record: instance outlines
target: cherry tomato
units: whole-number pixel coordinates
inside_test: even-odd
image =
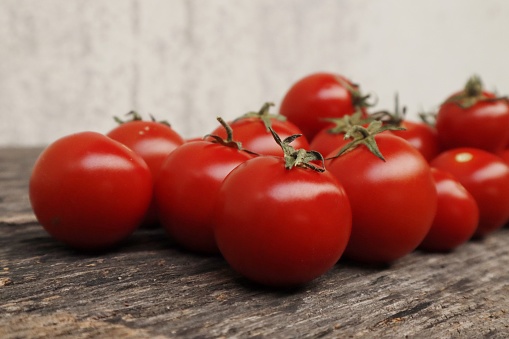
[[[176,149],[164,160],[155,185],[155,200],[161,224],[172,238],[179,244],[192,251],[207,253],[217,253],[218,249],[215,241],[211,221],[211,214],[219,188],[223,180],[230,171],[243,162],[253,157],[253,155],[240,149],[237,144],[225,142],[214,142],[203,140],[188,142]]]
[[[436,129],[422,122],[418,122],[407,120],[405,120],[400,123],[400,127],[405,129],[401,131],[390,131],[395,135],[399,136],[407,141],[422,154],[425,159],[429,162],[440,153],[440,146]]]
[[[127,113],[133,116],[133,120],[122,123],[107,134],[107,136],[125,145],[142,157],[147,164],[152,174],[153,180],[156,178],[163,161],[175,148],[184,143],[184,139],[165,122],[147,121],[141,120],[141,117],[135,112]],[[154,200],[151,204],[144,221],[143,224],[148,226],[157,224],[158,220]]]
[[[341,256],[349,238],[351,227],[351,212],[348,199],[341,185],[329,172],[320,173],[314,170],[297,166],[287,170],[283,157],[261,156],[247,161],[236,168],[226,177],[220,189],[214,215],[215,233],[218,246],[223,256],[233,269],[249,279],[262,284],[276,286],[288,286],[302,284],[312,280],[331,269]]]
[[[386,124],[401,128],[403,130],[392,130],[391,132],[407,141],[423,155],[425,159],[429,162],[440,153],[440,146],[437,132],[435,127],[428,122],[425,114],[421,114],[422,121],[411,121],[406,118],[406,107],[400,108],[399,97],[396,93],[395,98],[395,107],[394,112],[384,111],[375,112],[369,116],[375,120],[379,120]]]
[[[483,90],[481,80],[477,77],[472,77],[467,83],[464,90],[457,93],[449,97],[441,106],[438,112],[436,122],[436,127],[439,139],[443,149],[449,149],[461,147],[469,147],[478,148],[495,153],[505,147],[509,140],[509,104],[507,98],[497,98],[495,94],[487,91]]]
[[[337,151],[330,154],[325,166],[343,185],[350,200],[353,218],[351,238],[345,251],[345,256],[357,261],[375,264],[389,263],[400,258],[413,251],[421,242],[429,231],[435,214],[437,203],[437,194],[429,166],[421,154],[405,140],[387,132],[379,133],[381,122],[375,121],[366,130],[361,126],[355,126],[362,131],[362,136],[353,140],[358,146],[335,158]]]
[[[472,148],[458,148],[443,152],[430,163],[433,167],[450,172],[472,195],[476,201],[479,209],[479,222],[474,235],[476,237],[483,237],[503,226],[509,220],[509,167],[505,164],[501,158],[489,152],[480,149]]]
[[[98,133],[92,132],[83,132],[64,137],[54,142],[42,152],[35,164],[30,179],[29,192],[32,208],[38,220],[48,233],[58,240],[75,248],[89,250],[105,249],[117,244],[131,234],[139,225],[148,208],[152,194],[152,177],[148,167],[142,158],[124,145]]]
[[[243,148],[262,155],[268,155],[283,156],[283,152],[280,146],[274,140],[269,128],[270,126],[282,139],[297,134],[302,134],[300,129],[281,115],[268,114],[271,103],[265,103],[259,112],[254,112],[248,113],[231,122],[230,125],[233,131],[233,135],[236,140],[241,143]],[[294,147],[298,148],[309,149],[309,144],[305,136],[295,140]],[[216,135],[222,138],[226,138],[226,133],[223,126],[218,126],[211,134]]]
[[[476,202],[474,198],[453,175],[448,172],[435,168],[431,168],[432,173],[437,190],[438,201],[436,214],[431,228],[419,248],[429,251],[450,251],[469,240],[473,235],[479,222],[479,210]]]
[[[280,114],[284,115],[302,131],[307,140],[311,142],[317,133],[329,125],[325,118],[337,118],[347,115],[351,115],[360,109],[364,111],[364,109],[367,105],[366,100],[368,96],[362,96],[358,86],[343,76],[330,73],[313,73],[299,80],[293,84],[285,95],[281,103]]]

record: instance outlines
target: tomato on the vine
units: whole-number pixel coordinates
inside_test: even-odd
[[[365,109],[368,105],[366,101],[369,96],[360,94],[359,86],[355,84],[345,77],[341,75],[329,73],[315,73],[302,78],[292,85],[283,98],[281,103],[280,114],[284,115],[301,130],[310,143],[318,132],[330,125],[326,118],[337,118],[347,115],[353,114],[360,109],[365,113]]]
[[[435,168],[431,168],[432,173],[437,190],[437,210],[430,230],[423,241],[419,246],[420,249],[431,251],[451,251],[469,240],[473,235],[477,227],[479,220],[479,209],[474,198],[453,175],[446,171]]]
[[[493,93],[484,90],[481,81],[478,76],[473,76],[468,81],[463,90],[450,96],[441,106],[437,114],[436,121],[436,127],[441,145],[444,149],[449,149],[461,147],[469,147],[478,148],[494,153],[504,148],[507,144],[509,140],[509,105],[507,97],[498,97]]]
[[[439,169],[450,172],[472,195],[476,201],[479,209],[479,222],[474,235],[476,237],[483,237],[502,227],[509,219],[509,168],[501,158],[489,152],[475,148],[458,148],[443,152],[432,161],[430,165]]]
[[[143,120],[138,113],[132,111],[127,114],[132,116],[132,120],[124,122],[117,118],[118,126],[107,133],[107,136],[125,145],[142,157],[147,164],[152,174],[154,181],[165,158],[176,148],[184,143],[184,139],[166,122],[148,121]],[[153,225],[157,223],[157,215],[154,202],[152,202],[151,206],[147,212],[144,222],[145,225]]]
[[[163,163],[155,184],[155,199],[160,222],[170,236],[180,245],[190,250],[205,253],[214,253],[218,251],[213,232],[211,220],[211,215],[219,188],[223,180],[230,171],[243,162],[253,157],[253,154],[243,150],[237,142],[233,141],[231,131],[222,119],[218,120],[228,129],[226,141],[216,136],[209,141],[205,140],[188,142],[178,147],[167,157]]]
[[[61,242],[79,249],[90,250],[106,249],[118,243],[129,236],[140,224],[150,204],[152,193],[152,178],[149,168],[141,157],[122,144],[101,134],[93,132],[82,132],[61,138],[49,145],[40,155],[34,166],[29,185],[29,193],[31,205],[38,220],[48,233]]]
[[[351,226],[351,213],[349,201],[342,186],[330,173],[312,165],[313,161],[324,159],[315,152],[297,151],[288,147],[294,136],[281,143],[286,145],[285,157],[260,156],[247,161],[235,168],[225,179],[220,189],[214,215],[214,227],[216,240],[221,253],[233,269],[249,279],[262,284],[276,286],[287,286],[303,284],[316,278],[332,268],[342,255],[350,234]]]
[[[351,203],[353,219],[351,236],[344,256],[357,261],[378,264],[391,262],[413,251],[421,242],[429,231],[435,214],[437,203],[437,194],[428,163],[420,153],[406,141],[390,133],[382,131],[391,126],[382,126],[381,122],[375,120],[366,128],[358,125],[353,127],[349,133],[354,137],[352,142],[340,150],[335,151],[328,156],[326,167],[343,185]]]
[[[283,116],[279,114],[270,114],[269,110],[273,103],[265,103],[258,112],[250,112],[243,115],[229,123],[232,129],[235,140],[241,143],[243,148],[262,155],[268,155],[283,156],[283,151],[275,142],[269,128],[272,128],[282,139],[293,135],[302,133],[298,127],[289,121]],[[295,147],[309,149],[309,144],[305,136],[295,140]],[[226,139],[226,133],[223,126],[219,126],[210,133]]]

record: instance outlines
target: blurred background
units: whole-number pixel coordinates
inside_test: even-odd
[[[66,134],[87,130],[106,133],[115,126],[112,116],[121,116],[133,109],[146,116],[150,113],[160,120],[165,119],[186,138],[202,136],[217,126],[216,115],[231,119],[249,111],[258,110],[265,101],[276,102],[275,112],[289,87],[303,76],[320,71],[342,74],[359,84],[363,92],[371,93],[378,98],[377,109],[392,109],[394,94],[398,91],[401,104],[407,106],[409,119],[417,119],[418,111],[432,111],[450,94],[460,89],[472,74],[480,75],[487,89],[509,95],[509,0],[430,0],[426,1],[376,0],[84,0],[0,0],[0,146],[26,146],[45,145]]]

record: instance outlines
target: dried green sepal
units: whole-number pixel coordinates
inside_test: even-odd
[[[351,138],[353,140],[340,149],[340,151],[334,156],[327,159],[331,159],[339,157],[347,152],[351,151],[361,145],[365,146],[376,156],[383,161],[386,161],[379,149],[375,139],[375,135],[388,130],[405,130],[405,128],[400,127],[392,125],[385,125],[380,121],[376,120],[373,121],[366,127],[359,125],[352,126],[349,131],[345,134],[345,139]]]
[[[261,108],[258,112],[249,112],[234,120],[236,121],[247,118],[256,118],[261,119],[265,126],[267,133],[272,126],[272,122],[271,119],[275,119],[281,121],[286,121],[286,117],[282,115],[278,114],[273,114],[269,113],[271,106],[274,106],[274,103],[266,102]]]
[[[448,98],[442,105],[449,103],[453,103],[459,106],[464,109],[467,109],[473,106],[477,103],[482,101],[487,102],[492,102],[500,100],[508,100],[507,96],[501,97],[497,97],[493,98],[487,97],[483,92],[484,88],[480,76],[474,75],[469,78],[463,90],[459,93]]]
[[[324,158],[319,152],[315,151],[309,151],[302,149],[297,150],[289,144],[302,135],[300,134],[292,135],[282,140],[276,132],[270,127],[270,132],[271,132],[275,140],[282,149],[284,154],[285,168],[289,170],[295,167],[303,167],[311,169],[318,172],[325,172]],[[320,161],[322,164],[321,168],[311,163],[313,161]]]
[[[351,115],[344,115],[343,117],[335,118],[325,118],[321,120],[331,122],[335,126],[327,130],[328,133],[333,134],[343,134],[347,132],[353,125],[363,125],[368,123],[374,120],[370,117],[364,118],[361,110],[357,109],[355,113]]]
[[[207,139],[211,138],[213,142],[221,144],[225,146],[234,148],[238,150],[247,152],[254,155],[258,155],[258,153],[253,152],[242,147],[242,143],[233,139],[233,131],[230,125],[224,121],[225,120],[218,116],[216,119],[225,129],[227,135],[226,140],[216,135],[210,134],[205,135],[202,139]]]

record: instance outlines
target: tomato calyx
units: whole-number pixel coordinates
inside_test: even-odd
[[[295,134],[288,137],[282,140],[276,132],[271,128],[269,129],[275,140],[282,149],[284,154],[285,168],[289,170],[295,167],[301,167],[308,168],[317,172],[324,172],[325,168],[324,159],[321,153],[312,150],[308,151],[304,149],[299,149],[297,150],[289,144],[296,139],[302,136],[302,134]],[[311,163],[313,161],[321,161],[321,168]]]
[[[137,121],[143,121],[143,119],[139,113],[133,110],[124,115],[131,118],[127,120],[123,120],[116,116],[112,117],[119,125],[130,122]],[[154,122],[160,123],[169,127],[171,127],[170,123],[166,120],[157,121],[153,115],[149,114],[150,119],[153,123]]]
[[[211,134],[208,134],[203,137],[204,140],[211,138],[211,142],[218,143],[224,146],[229,147],[255,155],[259,155],[259,154],[246,149],[242,147],[242,143],[233,139],[233,131],[230,125],[220,117],[216,117],[217,120],[225,129],[227,137],[224,139],[219,136]]]
[[[351,138],[353,140],[340,149],[338,153],[334,156],[327,158],[327,160],[336,158],[362,145],[368,148],[368,150],[381,160],[385,162],[385,159],[379,149],[375,139],[376,135],[387,130],[405,130],[405,128],[392,125],[384,125],[380,120],[374,120],[366,127],[359,125],[355,125],[350,128],[345,135],[345,139]]]
[[[368,123],[373,120],[370,118],[363,118],[363,113],[359,108],[354,114],[350,115],[345,115],[339,118],[325,118],[321,120],[330,122],[334,124],[334,126],[326,131],[330,134],[345,134],[352,126],[357,125],[362,125]]]
[[[396,92],[394,100],[395,104],[394,113],[387,110],[384,110],[373,113],[369,116],[374,120],[382,121],[383,124],[391,125],[399,127],[405,119],[406,114],[407,110],[406,106],[400,107],[399,100],[399,96]]]
[[[261,108],[258,112],[249,112],[245,114],[234,120],[236,121],[248,118],[252,118],[259,119],[263,122],[267,132],[270,132],[270,128],[272,127],[272,123],[271,119],[275,119],[281,121],[287,121],[286,117],[280,114],[273,114],[269,113],[270,107],[275,105],[271,102],[265,102]]]
[[[479,76],[474,75],[469,78],[462,91],[457,94],[452,96],[445,101],[442,105],[449,103],[454,103],[464,109],[467,109],[473,106],[479,102],[493,102],[501,100],[508,101],[508,96],[498,97],[488,97],[484,92],[484,87],[482,82]]]
[[[372,103],[368,102],[369,99],[371,99],[371,94],[363,94],[360,90],[360,85],[346,81],[342,77],[337,77],[337,81],[343,85],[347,89],[351,96],[353,105],[356,108],[365,108],[374,106],[376,104],[376,100]]]

